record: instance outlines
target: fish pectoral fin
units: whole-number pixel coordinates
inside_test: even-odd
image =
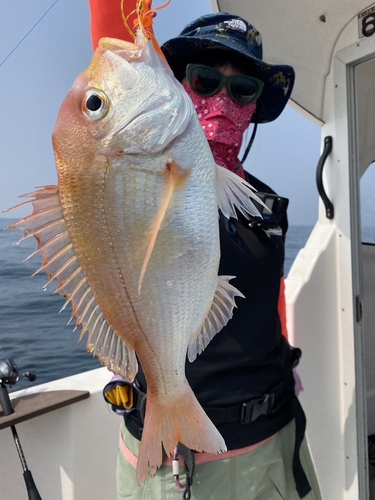
[[[156,239],[166,215],[166,214],[171,202],[175,188],[189,176],[190,170],[182,168],[176,162],[172,161],[166,165],[167,174],[166,189],[158,212],[152,226],[150,239],[143,263],[138,284],[138,294],[140,294],[145,273],[155,245]]]
[[[264,207],[269,211],[268,207],[256,196],[252,190],[255,190],[248,182],[238,176],[238,175],[223,167],[216,165],[217,169],[216,178],[216,190],[218,207],[226,218],[232,217],[237,219],[236,207],[247,219],[249,215],[261,217],[261,215],[253,203],[250,198],[254,199],[258,203]]]
[[[215,335],[226,325],[233,315],[233,308],[236,307],[235,298],[237,296],[245,298],[243,294],[236,288],[229,283],[233,276],[219,276],[217,286],[210,309],[207,315],[197,333],[191,339],[188,349],[188,358],[190,362],[194,361],[198,355],[204,350]]]

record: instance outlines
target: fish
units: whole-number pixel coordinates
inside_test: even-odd
[[[110,38],[102,38],[88,68],[78,76],[61,106],[52,137],[58,181],[57,185],[42,186],[21,197],[28,200],[16,207],[32,205],[32,213],[9,227],[23,230],[25,238],[34,237],[39,245],[35,252],[42,255],[41,269],[49,276],[46,286],[57,280],[56,292],[66,299],[62,309],[71,303],[72,317],[81,328],[80,341],[87,332],[87,350],[99,359],[101,364],[130,382],[135,379],[140,361],[147,380],[147,408],[137,467],[137,480],[140,485],[162,465],[164,451],[170,457],[179,442],[198,452],[220,453],[226,450],[224,439],[201,407],[189,385],[185,375],[185,356],[192,362],[232,317],[237,297],[244,297],[230,282],[232,276],[218,276],[220,253],[218,209],[227,217],[237,217],[237,211],[246,216],[259,214],[252,201],[256,196],[247,182],[215,163],[192,102],[181,84],[177,81],[158,47],[150,25],[150,5],[138,0],[138,28],[134,43]]]

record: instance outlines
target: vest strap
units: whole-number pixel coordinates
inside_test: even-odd
[[[299,496],[302,499],[312,490],[300,460],[300,448],[305,435],[306,425],[306,417],[302,407],[296,395],[294,396],[293,403],[293,408],[295,419],[296,432],[295,433],[295,444],[293,458],[293,473],[296,485],[296,489]]]

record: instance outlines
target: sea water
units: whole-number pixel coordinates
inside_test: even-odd
[[[39,254],[28,260],[24,261],[36,248],[35,238],[28,238],[17,245],[13,244],[23,236],[22,231],[8,230],[4,228],[17,220],[1,218],[0,223],[0,361],[11,358],[15,361],[20,374],[28,370],[38,376],[34,384],[39,384],[100,367],[99,361],[85,351],[86,336],[78,343],[81,326],[74,332],[75,319],[68,325],[71,313],[70,303],[59,315],[59,311],[64,303],[62,296],[52,294],[56,287],[56,282],[51,283],[45,291],[43,287],[48,279],[44,272],[31,276],[41,265],[41,258]],[[285,276],[287,274],[299,250],[304,246],[312,228],[308,226],[291,226],[288,231],[286,243]],[[22,379],[12,389],[17,390],[31,385],[27,379]]]

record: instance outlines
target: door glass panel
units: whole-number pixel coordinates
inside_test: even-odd
[[[373,162],[366,170],[360,181],[360,200],[361,222],[361,238],[363,243],[371,244],[375,244],[375,162]]]

